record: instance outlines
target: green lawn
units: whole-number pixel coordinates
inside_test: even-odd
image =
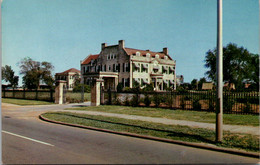
[[[49,119],[63,122],[95,127],[99,128],[112,130],[122,132],[128,132],[138,134],[164,138],[176,140],[192,142],[201,143],[207,143],[223,147],[236,148],[250,151],[259,152],[259,137],[255,135],[243,134],[237,134],[224,131],[223,139],[223,143],[215,143],[215,131],[207,129],[199,128],[192,128],[187,126],[171,125],[167,125],[155,123],[136,120],[131,120],[112,117],[97,116],[71,113],[67,112],[50,112],[42,115]]]
[[[7,103],[19,105],[24,105],[22,106],[27,105],[44,105],[55,104],[52,102],[43,101],[31,100],[16,99],[8,98],[2,98],[2,102],[5,103]]]
[[[94,111],[123,114],[136,115],[154,117],[158,117],[170,119],[183,120],[195,121],[200,122],[211,123],[215,123],[216,114],[211,112],[205,112],[178,110],[174,110],[159,108],[134,107],[126,106],[112,106],[106,105],[104,106],[90,107],[70,108],[70,110],[75,110]],[[223,120],[224,124],[239,125],[259,126],[259,116],[255,115],[246,115],[228,114],[224,114],[223,116]]]

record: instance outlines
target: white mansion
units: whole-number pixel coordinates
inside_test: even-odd
[[[128,48],[125,47],[124,40],[120,40],[118,45],[114,45],[108,46],[106,43],[102,43],[101,48],[101,53],[94,55],[90,55],[84,59],[81,63],[81,69],[82,81],[86,84],[90,85],[92,79],[97,78],[104,80],[103,85],[105,89],[111,88],[112,89],[116,89],[118,83],[122,83],[124,87],[128,87],[132,88],[134,83],[139,83],[142,88],[147,84],[152,83],[156,91],[163,91],[168,87],[172,87],[176,90],[176,75],[175,70],[176,62],[169,56],[167,48],[163,48],[163,52],[153,52],[149,50],[143,50]]]

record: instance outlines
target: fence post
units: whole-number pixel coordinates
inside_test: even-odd
[[[51,87],[50,90],[50,101],[53,101],[53,91]]]
[[[38,89],[36,89],[36,100],[38,100]]]
[[[23,99],[25,99],[25,88],[23,88]]]

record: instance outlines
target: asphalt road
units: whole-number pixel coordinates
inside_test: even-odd
[[[11,108],[7,106],[2,106],[2,159],[4,164],[46,164],[50,163],[55,164],[91,164],[95,163],[102,164],[143,164],[147,163],[152,164],[157,163],[161,164],[165,163],[176,164],[186,163],[184,164],[205,163],[209,164],[216,163],[256,163],[260,160],[257,159],[229,154],[201,149],[166,143],[118,135],[83,129],[60,125],[45,122],[40,120],[37,116],[47,110],[51,110],[59,109],[58,106],[53,106],[29,107],[18,108],[16,107]]]

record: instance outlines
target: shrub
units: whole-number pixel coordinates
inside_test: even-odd
[[[125,104],[123,105],[129,106],[130,104],[128,96],[126,96],[126,97],[123,103]]]
[[[133,90],[129,87],[125,87],[124,89],[123,87],[123,91],[126,92],[131,92]]]
[[[116,105],[121,105],[121,100],[118,98],[114,99],[114,100],[113,104]]]
[[[197,110],[201,110],[201,104],[199,103],[199,99],[196,98],[192,101],[193,109]]]
[[[149,107],[151,103],[151,99],[148,94],[146,94],[144,100],[144,102],[145,106]]]
[[[181,109],[185,109],[185,103],[186,105],[184,97],[182,96],[180,100],[180,103]]]
[[[75,86],[74,85],[73,92],[82,92],[82,84],[79,84]],[[91,91],[91,89],[89,85],[84,84],[84,92],[90,93]]]
[[[235,103],[234,98],[232,96],[226,95],[223,97],[223,111],[226,112],[231,112],[232,110],[232,108]]]
[[[123,83],[118,83],[117,88],[117,92],[122,92],[123,90]]]
[[[162,100],[162,98],[159,94],[155,93],[154,92],[153,98],[154,99],[152,99],[154,103],[156,106],[156,107],[160,107],[159,106]]]
[[[131,106],[134,106],[135,107],[139,105],[139,99],[138,95],[133,95],[133,96],[130,102]]]
[[[252,111],[250,104],[248,100],[245,104],[245,105],[242,110],[244,113],[250,113],[251,109]]]
[[[145,92],[150,92],[154,91],[154,89],[153,84],[148,84],[141,90]]]

